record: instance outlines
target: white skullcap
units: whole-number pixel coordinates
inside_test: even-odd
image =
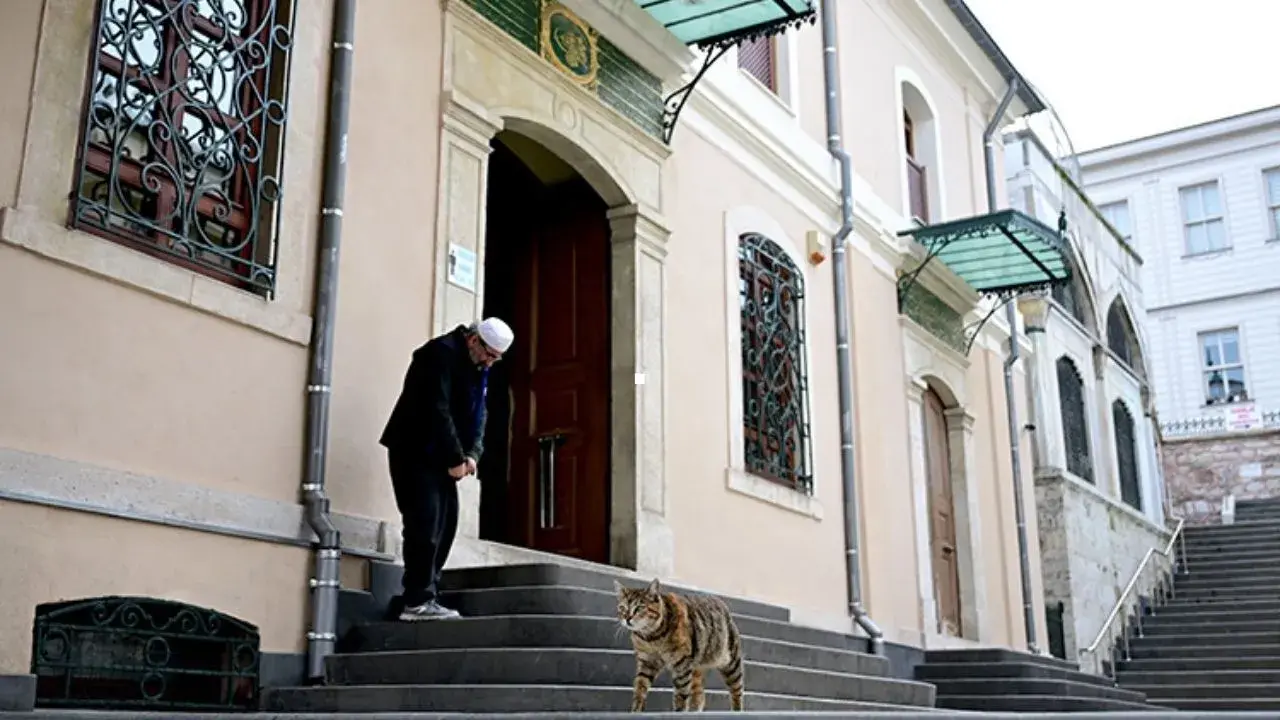
[[[505,353],[514,340],[514,334],[510,327],[501,319],[494,317],[484,319],[478,325],[476,331],[481,340],[490,348],[500,353]]]

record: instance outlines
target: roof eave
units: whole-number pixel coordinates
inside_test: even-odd
[[[1012,82],[1016,79],[1019,83],[1018,98],[1026,108],[1026,114],[1036,114],[1048,108],[1034,88],[1025,79],[1004,53],[973,12],[963,0],[944,0],[947,7],[953,13],[972,39],[984,53],[1006,82]]]

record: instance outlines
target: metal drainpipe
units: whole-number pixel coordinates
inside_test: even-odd
[[[844,523],[848,608],[855,623],[867,633],[872,654],[883,655],[883,633],[870,617],[862,605],[859,541],[860,510],[857,493],[853,417],[853,386],[849,331],[850,324],[846,250],[846,240],[853,228],[853,211],[851,159],[842,143],[841,96],[838,75],[837,27],[834,0],[821,0],[820,9],[824,55],[824,77],[828,149],[840,164],[842,224],[832,240],[832,256],[834,284],[838,389],[841,441],[841,465],[844,502]]]
[[[302,487],[307,523],[317,537],[314,577],[310,580],[312,613],[311,628],[307,635],[307,681],[312,684],[323,683],[325,658],[335,650],[339,590],[340,536],[330,517],[330,501],[324,490],[328,435],[339,252],[341,241],[352,62],[356,0],[335,0],[330,56],[329,97],[316,281],[307,391],[307,408],[305,478]]]
[[[1013,367],[1020,358],[1016,304],[1011,300],[1005,306],[1006,319],[1009,326],[1009,352],[1003,364],[1003,377],[1009,430],[1015,513],[1019,554],[1024,620],[1028,651],[1038,654],[1035,619],[1033,607],[1020,456],[1020,430],[1014,390]],[[983,132],[988,209],[992,213],[997,212],[994,135],[1019,88],[1019,79],[1015,77],[1011,80],[999,106]]]

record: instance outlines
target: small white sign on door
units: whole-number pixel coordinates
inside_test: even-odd
[[[447,267],[447,278],[450,283],[463,288],[471,292],[476,292],[476,254],[473,250],[451,242],[448,249]]]

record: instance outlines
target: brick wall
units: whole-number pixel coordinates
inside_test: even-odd
[[[1232,493],[1239,501],[1280,497],[1280,430],[1265,430],[1238,434],[1219,434],[1182,438],[1166,439],[1162,450],[1164,477],[1172,513],[1186,518],[1189,523],[1218,522],[1222,499]]]

